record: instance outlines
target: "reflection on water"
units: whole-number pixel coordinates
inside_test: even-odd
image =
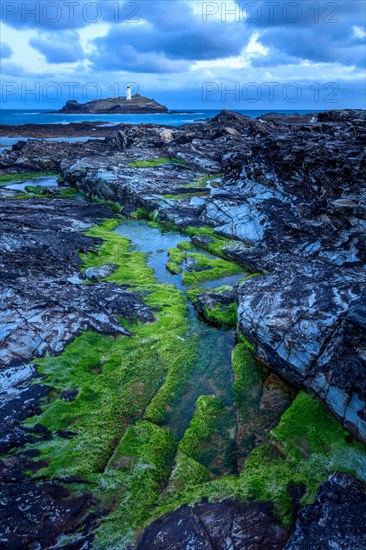
[[[226,473],[237,473],[251,450],[262,442],[272,427],[276,425],[282,413],[290,404],[292,397],[287,386],[275,376],[252,360],[248,372],[250,379],[248,389],[249,395],[243,395],[242,400],[233,399],[233,389],[234,377],[232,367],[232,353],[236,343],[236,330],[224,330],[211,326],[200,320],[192,304],[188,301],[188,313],[189,329],[186,339],[187,349],[194,350],[196,360],[194,369],[169,412],[169,417],[165,424],[179,441],[184,435],[194,414],[197,398],[206,395],[217,396],[225,407],[215,420],[217,424],[217,432],[213,439],[203,445],[201,462],[215,475]],[[164,231],[158,228],[153,228],[145,221],[126,220],[121,223],[115,231],[131,240],[134,249],[146,253],[149,267],[153,268],[158,281],[163,284],[171,284],[185,294],[188,289],[182,284],[182,275],[173,275],[166,268],[169,248],[175,248],[179,242],[191,240],[177,231]],[[236,275],[205,283],[201,286],[212,288],[237,282],[244,275]]]
[[[228,404],[232,403],[231,390],[233,379],[231,364],[231,353],[235,343],[235,330],[220,330],[201,321],[191,303],[188,302],[188,317],[190,328],[186,346],[194,346],[198,351],[197,369],[192,375],[184,394],[171,412],[168,425],[178,438],[182,437],[188,425],[194,411],[196,399],[201,395],[216,395],[220,397]],[[177,231],[163,231],[159,229],[150,227],[146,221],[123,221],[115,231],[131,240],[135,249],[148,254],[148,266],[154,269],[156,277],[160,283],[173,285],[185,293],[187,289],[183,284],[181,275],[173,275],[166,268],[169,248],[175,248],[179,242],[191,240]],[[199,253],[206,253],[200,249]],[[234,415],[232,419],[234,428]]]
[[[58,175],[47,176],[22,180],[21,181],[17,180],[18,175],[14,175],[14,180],[0,186],[3,188],[20,191],[25,191],[27,186],[34,186],[47,187],[45,188],[52,187],[57,187],[57,181]]]
[[[199,460],[214,476],[238,472],[252,449],[263,442],[269,432],[278,422],[282,414],[290,404],[294,396],[293,391],[273,373],[256,363],[251,356],[241,356],[244,363],[241,373],[241,389],[233,391],[234,377],[232,363],[232,355],[236,342],[235,330],[223,330],[207,324],[200,319],[192,304],[188,302],[187,318],[189,323],[189,329],[186,339],[187,345],[196,354],[195,367],[183,389],[182,395],[178,395],[169,412],[169,417],[165,424],[179,441],[183,437],[190,423],[200,396],[215,396],[225,407],[215,420],[217,427],[214,437],[202,445]],[[147,221],[138,221],[126,220],[117,227],[116,232],[130,239],[135,250],[146,253],[149,267],[154,269],[157,280],[163,284],[172,284],[186,295],[187,289],[183,284],[181,275],[173,275],[166,268],[169,248],[175,248],[179,242],[191,240],[177,231],[166,231],[150,227]],[[209,288],[236,283],[244,275],[235,275],[204,283],[202,287]],[[194,249],[211,257],[215,257],[199,249]],[[235,354],[240,353],[240,349],[236,347]]]

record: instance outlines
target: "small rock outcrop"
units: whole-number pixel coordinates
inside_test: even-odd
[[[163,113],[168,112],[167,107],[158,103],[154,99],[150,99],[139,94],[134,94],[130,100],[127,100],[125,96],[114,98],[100,99],[81,104],[74,100],[69,100],[63,108],[58,112],[65,114],[76,114],[80,113],[99,114],[136,114]]]

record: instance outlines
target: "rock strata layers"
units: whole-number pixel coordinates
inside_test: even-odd
[[[365,111],[333,111],[311,115],[265,115],[256,119],[225,111],[208,122],[171,128],[151,125],[125,125],[104,141],[70,144],[31,141],[7,152],[1,157],[0,168],[7,172],[52,169],[61,170],[66,180],[88,194],[120,203],[127,214],[139,207],[153,212],[156,218],[182,227],[211,225],[217,234],[233,240],[224,250],[226,257],[237,261],[250,271],[268,273],[237,285],[239,328],[255,345],[257,356],[286,379],[318,395],[355,436],[366,442],[365,332],[366,234],[366,192],[365,188],[366,154]]]
[[[201,228],[193,243],[206,248],[214,244],[216,235],[229,239],[222,252],[227,259],[234,259],[257,276],[239,283],[218,298],[213,291],[197,297],[203,313],[238,302],[238,329],[251,340],[261,361],[293,384],[319,396],[333,413],[359,439],[366,443],[365,377],[366,271],[365,111],[340,111],[308,116],[267,115],[255,120],[226,111],[205,124],[192,124],[176,128],[148,125],[120,125],[106,140],[72,144],[41,141],[22,142],[0,156],[1,173],[60,170],[65,180],[90,196],[117,201],[127,215],[138,208],[167,223]],[[81,331],[91,329],[112,334],[129,334],[119,323],[119,316],[148,322],[154,316],[138,296],[127,288],[99,281],[116,268],[112,263],[80,272],[79,253],[91,250],[101,242],[83,234],[97,220],[111,215],[105,206],[60,199],[27,200],[0,201],[3,236],[0,245],[3,314],[6,324],[1,334],[1,352],[7,367],[0,371],[2,388],[1,454],[34,441],[51,439],[54,435],[40,424],[28,428],[22,424],[26,418],[39,413],[39,403],[51,390],[37,377],[33,355],[56,354]],[[271,503],[229,501],[185,506],[153,523],[140,539],[138,548],[284,548],[291,550],[323,547],[361,550],[366,544],[361,526],[365,511],[365,486],[348,475],[336,474],[320,487],[314,504],[302,510],[292,535],[279,524]],[[22,472],[28,466],[26,453],[0,460],[3,481],[0,488],[3,510],[0,531],[8,534],[7,545],[53,547],[60,533],[73,532],[83,525],[84,512],[95,504],[88,491],[73,498],[64,486],[25,478]],[[78,390],[72,386],[58,396],[67,403],[75,400]],[[23,533],[12,528],[20,517],[25,523]],[[66,439],[73,436],[72,432],[59,430],[58,436]],[[94,545],[86,540],[78,541],[85,549]],[[16,500],[22,495],[28,508]],[[44,502],[45,514],[38,504]]]

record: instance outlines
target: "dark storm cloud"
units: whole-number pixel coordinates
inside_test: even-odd
[[[45,56],[48,63],[73,63],[81,60],[85,57],[84,52],[80,44],[78,33],[71,31],[65,31],[62,33],[60,32],[56,34],[49,33],[37,38],[33,38],[28,42],[31,46]]]
[[[164,55],[154,52],[139,52],[131,46],[126,44],[121,45],[118,35],[115,42],[113,39],[98,45],[99,51],[96,57],[96,62],[94,68],[102,70],[123,70],[132,72],[153,73],[173,73],[183,71],[189,68],[189,63],[183,60],[174,60],[166,58]]]
[[[338,63],[347,66],[364,66],[364,40],[354,32],[354,27],[365,28],[365,0],[245,0],[237,2],[239,18],[230,18],[230,7],[220,0],[196,0],[198,13],[193,12],[192,6],[181,0],[60,0],[29,0],[25,2],[2,1],[2,21],[15,28],[37,29],[41,36],[30,41],[31,46],[41,52],[49,63],[76,62],[85,57],[76,34],[76,30],[101,22],[110,24],[108,34],[93,41],[95,48],[89,56],[92,69],[100,71],[117,70],[152,73],[177,73],[188,69],[191,62],[236,56],[247,45],[251,34],[258,32],[260,42],[268,48],[268,55],[253,57],[252,62],[255,67],[267,67],[291,64],[300,64],[305,61],[320,63]],[[71,31],[75,33],[71,38],[65,39]],[[209,15],[214,10],[215,16]]]
[[[337,63],[348,65],[365,66],[365,57],[364,38],[355,36],[354,26],[364,29],[365,25],[365,5],[363,0],[351,0],[334,2],[326,1],[311,2],[307,0],[292,2],[285,0],[278,0],[272,4],[263,0],[255,2],[256,7],[248,11],[249,22],[245,23],[260,32],[260,42],[270,49],[263,65],[270,66],[273,59],[273,66],[279,65],[282,54],[285,65],[287,57],[298,63],[304,60],[327,63]],[[261,66],[261,58],[254,63]]]
[[[314,32],[313,29],[298,29],[295,28],[287,30],[286,35],[279,29],[275,29],[264,33],[261,37],[261,43],[270,48],[271,51],[278,52],[285,57],[288,56],[295,58],[298,62],[301,60],[307,60],[315,62],[338,63],[345,65],[354,65],[362,67],[365,63],[365,48],[362,40],[349,37],[348,40],[339,37],[334,37],[330,41],[330,37],[320,32]]]
[[[154,72],[179,72],[191,62],[199,60],[208,60],[238,55],[243,47],[248,43],[250,34],[245,27],[234,22],[225,25],[220,21],[203,21],[201,14],[194,14],[190,6],[179,1],[163,1],[140,2],[139,16],[141,25],[127,24],[112,28],[106,36],[95,40],[96,52],[92,58],[95,69],[100,70],[106,69]]]
[[[95,69],[102,70],[106,69],[157,72],[178,72],[195,60],[207,60],[230,56],[239,54],[241,49],[246,45],[248,39],[242,28],[236,25],[230,34],[223,34],[222,24],[204,25],[200,22],[185,29],[179,29],[168,32],[163,32],[157,28],[147,28],[143,26],[112,29],[107,36],[95,40],[96,51],[92,58]]]

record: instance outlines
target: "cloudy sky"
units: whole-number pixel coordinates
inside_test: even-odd
[[[2,108],[24,108],[60,106],[68,99],[89,100],[101,97],[123,95],[128,84],[136,91],[156,99],[172,108],[296,109],[365,108],[365,1],[361,0],[296,0],[215,1],[185,0],[49,0],[25,1],[3,0],[1,7],[1,40]]]

